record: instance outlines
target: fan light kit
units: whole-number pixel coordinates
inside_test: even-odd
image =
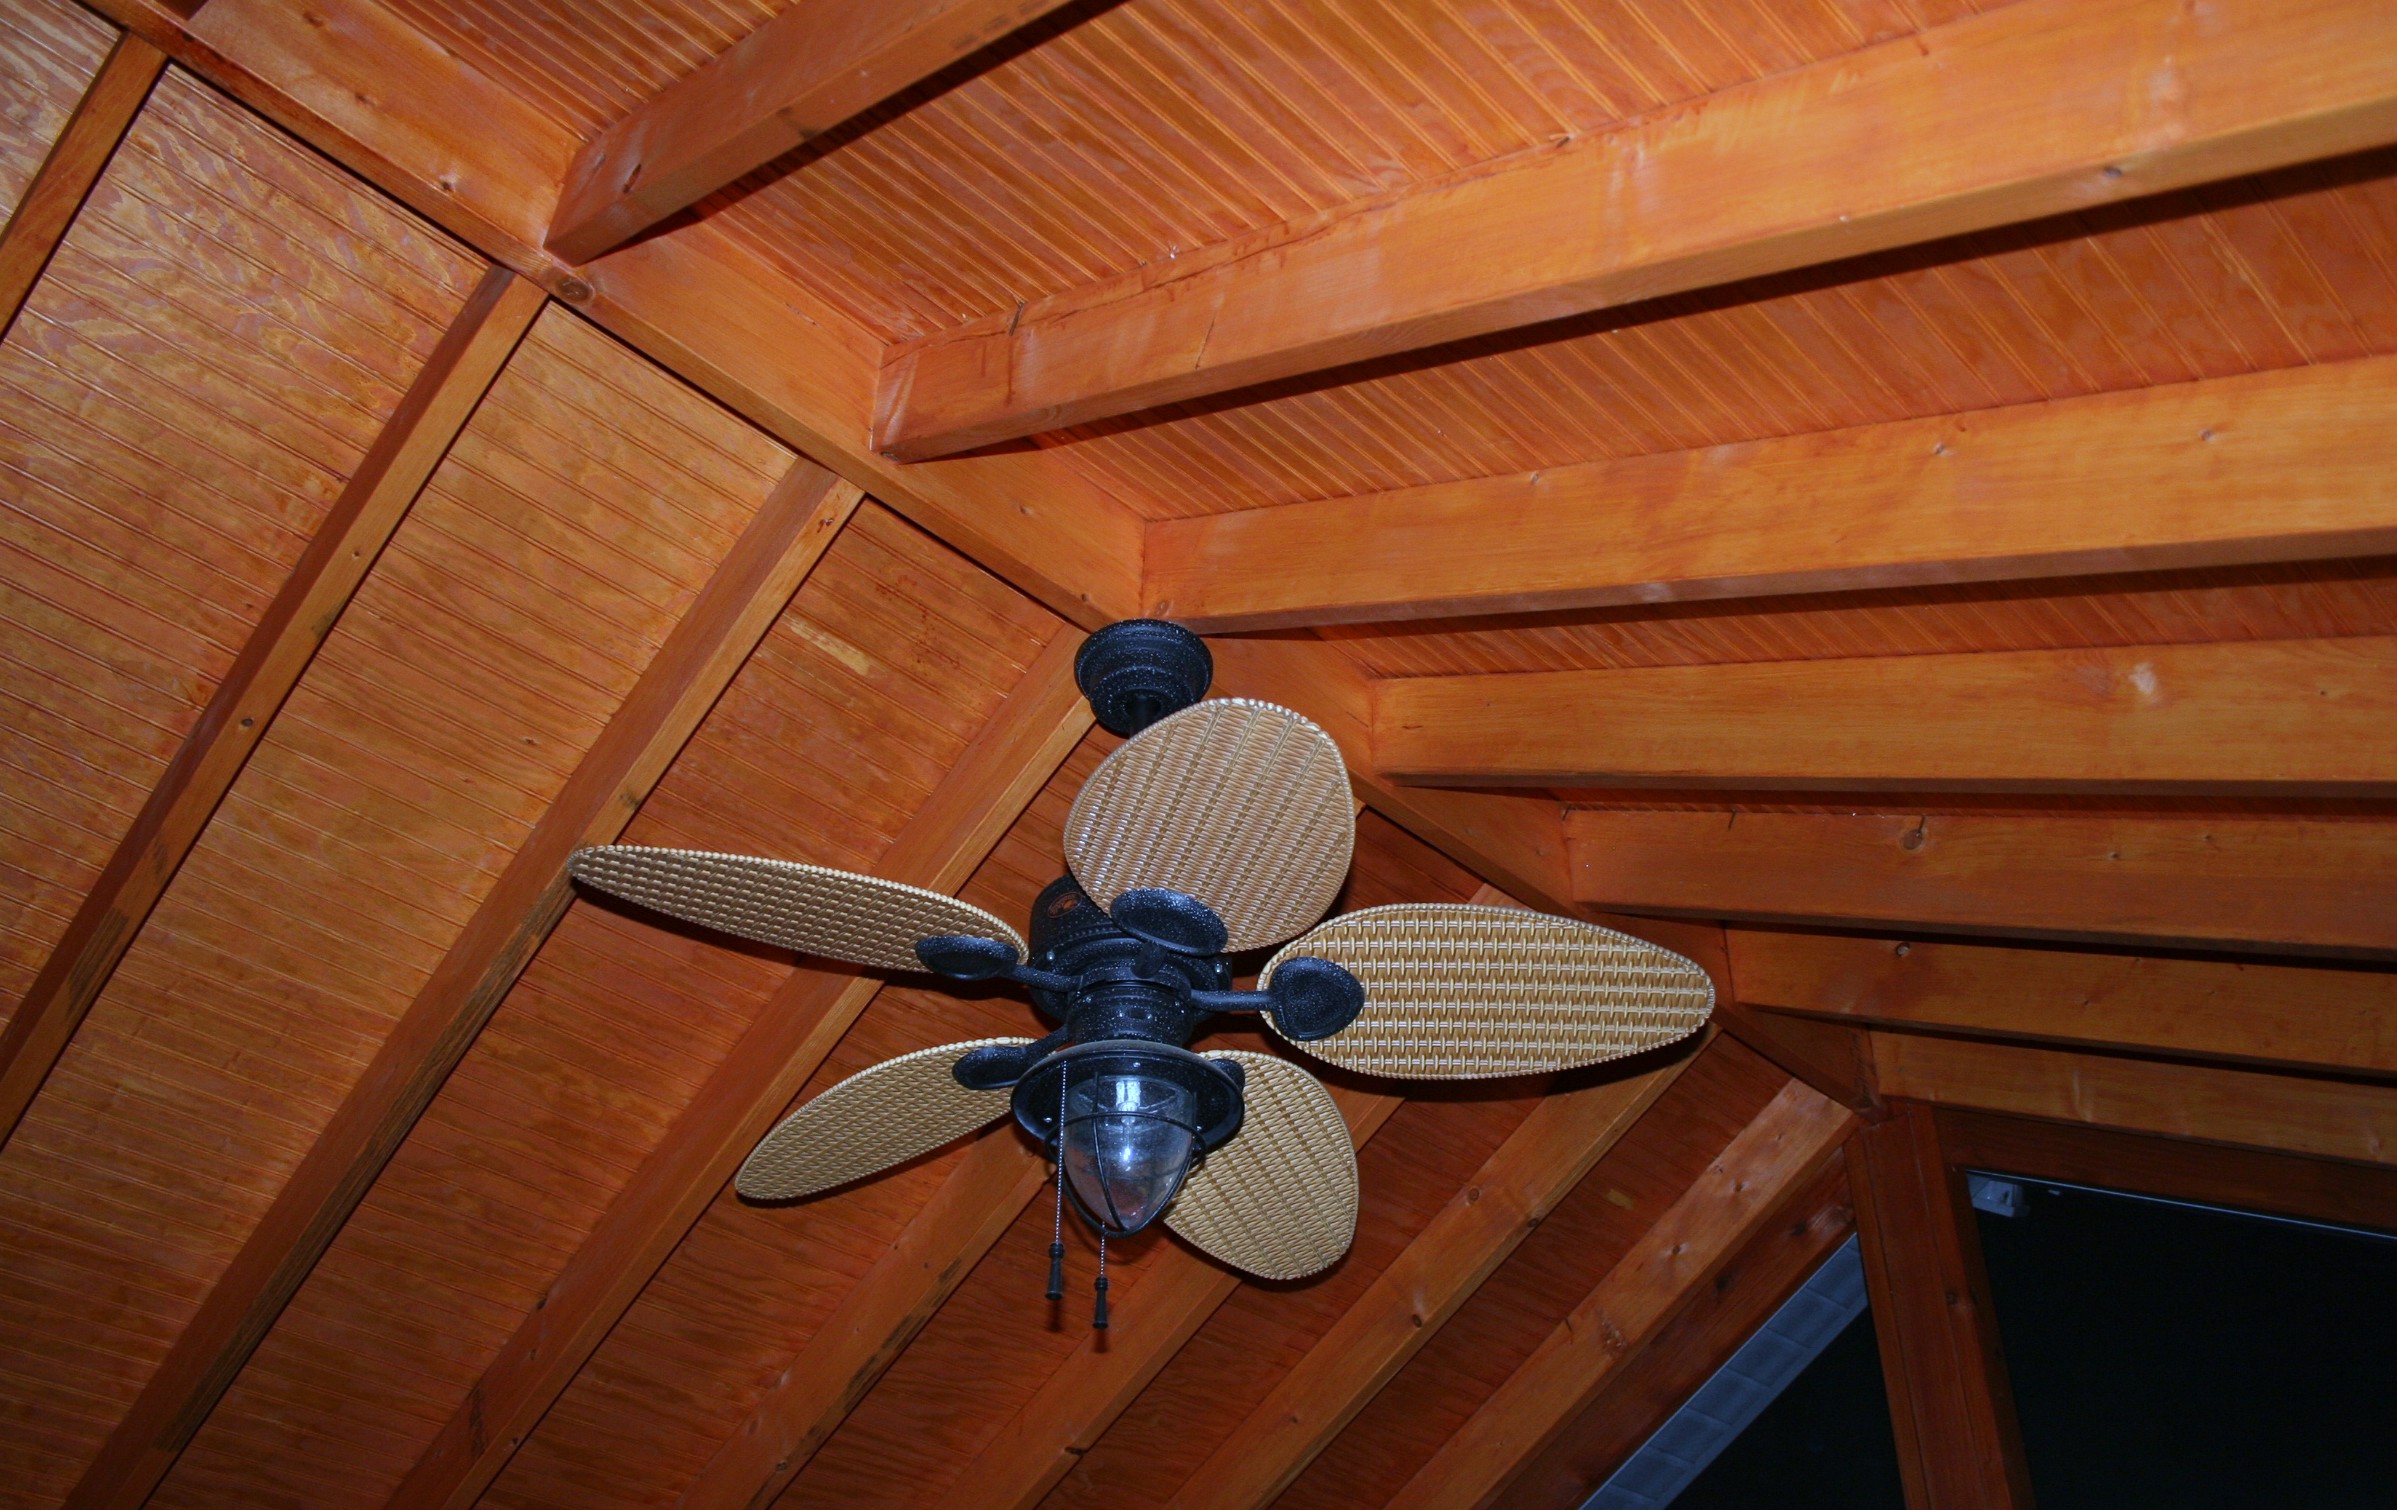
[[[715,930],[861,966],[1020,984],[1056,1030],[1041,1039],[991,1039],[921,1050],[864,1070],[799,1106],[747,1158],[735,1187],[752,1200],[794,1200],[881,1172],[1008,1115],[1048,1152],[1058,1179],[1048,1298],[1062,1299],[1065,1195],[1100,1236],[1094,1327],[1107,1326],[1106,1243],[1159,1221],[1226,1264],[1267,1279],[1299,1278],[1337,1262],[1353,1236],[1358,1191],[1353,1141],[1325,1086],[1288,1058],[1252,1053],[1197,1054],[1185,1046],[1217,1014],[1259,1014],[1279,1037],[1347,1070],[1398,1078],[1476,1078],[1565,1070],[1649,1049],[1693,1033],[1712,1011],[1712,983],[1691,960],[1611,929],[1515,908],[1412,904],[1363,909],[1323,922],[1352,860],[1355,815],[1345,768],[1329,737],[1294,711],[1240,698],[1205,700],[1213,663],[1199,638],[1164,621],[1133,619],[1093,634],[1076,660],[1077,678],[1103,726],[1128,738],[1085,783],[1064,827],[1066,874],[1039,894],[1026,941],[996,915],[941,894],[860,874],[777,860],[633,846],[586,848],[570,862],[574,878],[637,904]],[[1253,990],[1232,990],[1231,952],[1277,945]]]

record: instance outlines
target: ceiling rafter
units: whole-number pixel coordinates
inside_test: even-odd
[[[2397,792],[2397,749],[2386,736],[2397,711],[2397,637],[2370,637],[1929,655],[1391,680],[1377,685],[1373,748],[1378,772],[1401,781],[1765,789],[2050,790],[2364,796]]]
[[[2299,7],[2240,0],[2193,12],[2178,0],[2025,0],[1721,92],[1576,141],[1267,230],[892,348],[877,401],[877,447],[917,460],[1495,331],[2379,145],[2397,136],[2397,18],[2372,0]]]
[[[783,13],[593,136],[579,151],[567,176],[546,240],[549,250],[572,262],[589,262],[790,151],[825,136],[882,102],[1067,3],[1063,0],[819,0]]]
[[[574,850],[615,839],[857,507],[858,490],[810,462],[798,459],[765,500],[449,947],[192,1317],[69,1498],[76,1507],[138,1509],[175,1463],[568,907],[571,893],[564,866]]]
[[[1455,1313],[1694,1061],[1707,1035],[1676,1045],[1670,1061],[1628,1076],[1570,1090],[1550,1092],[1332,1326],[1295,1362],[1184,1484],[1170,1504],[1176,1510],[1253,1510],[1271,1504]]]
[[[97,183],[166,64],[166,54],[143,38],[127,33],[119,36],[32,180],[0,230],[0,338],[5,336],[93,186]]]
[[[880,990],[881,977],[803,966],[794,970],[559,1271],[535,1310],[526,1315],[394,1493],[394,1507],[472,1506],[769,1129]],[[949,893],[965,883],[1092,726],[1091,713],[1072,676],[1081,635],[1060,627],[986,725],[876,862],[875,875]]]
[[[0,1144],[10,1135],[301,676],[483,396],[546,302],[540,288],[500,268],[491,268],[456,315],[335,500],[64,931],[0,1038]]]
[[[2343,557],[2397,549],[2397,512],[2373,446],[2397,419],[2397,358],[2373,358],[2070,399],[1150,523],[1143,594],[1149,612],[1213,633],[1323,624],[1558,610]]]
[[[1547,1446],[1613,1375],[1672,1319],[1696,1290],[1743,1249],[1784,1201],[1810,1186],[1858,1124],[1853,1114],[1793,1080],[1735,1137],[1584,1299],[1417,1473],[1390,1504],[1410,1510],[1454,1510],[1490,1503],[1517,1469]]]
[[[2380,819],[2071,813],[2022,814],[1575,809],[1564,819],[1577,897],[1590,905],[1740,920],[1925,927],[2091,941],[2156,942],[2274,952],[2397,953],[2397,920],[2387,902],[2397,891],[2397,828]]]

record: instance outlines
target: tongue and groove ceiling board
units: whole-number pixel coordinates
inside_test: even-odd
[[[727,950],[706,937],[592,900],[578,899],[152,1504],[245,1505],[269,1487],[307,1505],[380,1506],[594,1222],[792,968],[789,957],[767,950]],[[628,829],[626,842],[800,855],[834,865],[868,867],[1030,663],[1056,621],[870,502],[862,507]],[[679,391],[680,455],[725,463],[692,443],[745,432]],[[623,372],[655,404],[672,385],[628,360]],[[975,1021],[923,1042],[1020,1030],[1021,1023]]]
[[[68,0],[0,0],[0,223],[14,209],[114,42],[114,30]]]

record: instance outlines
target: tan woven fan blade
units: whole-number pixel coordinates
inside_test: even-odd
[[[878,1064],[846,1079],[805,1103],[776,1126],[747,1158],[735,1178],[737,1192],[752,1199],[781,1200],[807,1196],[875,1174],[967,1134],[1009,1111],[1009,1090],[970,1091],[958,1083],[951,1070],[965,1053],[990,1045],[1022,1045],[1031,1039],[991,1038],[921,1050]]]
[[[1702,968],[1678,954],[1619,932],[1561,917],[1511,908],[1407,904],[1364,909],[1342,915],[1282,949],[1259,976],[1265,986],[1283,960],[1303,955],[1325,958],[1348,968],[1366,987],[1366,1007],[1353,1025],[1328,1039],[1303,1045],[1307,1052],[1344,1068],[1382,1076],[1434,1079],[1494,1077],[1569,1068],[1608,1060],[1674,1041],[1696,1030],[1712,1012],[1713,986]]]
[[[1105,760],[1077,796],[1066,826],[1063,848],[1076,881],[1104,907],[1134,888],[1170,888],[1203,900],[1225,922],[1231,949],[1258,947],[1290,937],[1324,915],[1347,872],[1354,845],[1354,808],[1339,751],[1322,731],[1300,715],[1268,703],[1219,698],[1201,703],[1143,730]]]
[[[921,938],[953,934],[1002,940],[1024,954],[1023,940],[1005,922],[981,909],[942,894],[862,874],[764,858],[620,845],[583,849],[572,858],[569,871],[576,879],[657,911],[714,929],[800,952],[884,969],[923,970],[912,946]]]
[[[1295,1279],[1328,1267],[1345,1253],[1354,1234],[1358,1197],[1357,1163],[1348,1127],[1326,1088],[1298,1065],[1274,1056],[1236,1051],[1211,1057],[1238,1060],[1245,1069],[1244,1124],[1235,1139],[1207,1156],[1165,1215],[1165,1223],[1191,1243],[1235,1268],[1268,1279]]]

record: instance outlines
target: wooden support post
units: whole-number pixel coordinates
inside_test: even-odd
[[[471,295],[361,461],[74,915],[0,1038],[0,1142],[11,1135],[65,1047],[346,605],[541,308],[540,288],[494,267]]]
[[[2029,1510],[2032,1501],[1972,1219],[1959,1175],[1947,1166],[1930,1109],[1902,1103],[1890,1118],[1857,1134],[1851,1164],[1864,1262],[1909,1510]]]
[[[88,196],[132,124],[166,62],[166,53],[146,40],[126,32],[115,43],[0,233],[0,338],[4,338]]]
[[[1240,1286],[1240,1276],[1180,1246],[1161,1248],[1139,1282],[1119,1303],[1111,1330],[1088,1335],[980,1454],[951,1483],[973,1504],[995,1510],[1031,1510],[1057,1485],[1225,1300]],[[1401,1103],[1401,1098],[1333,1089],[1357,1146],[1366,1144]]]
[[[1175,1495],[1172,1510],[1259,1510],[1273,1501],[1477,1291],[1480,1286],[1693,1061],[1700,1044],[1690,1042],[1672,1061],[1623,1078],[1547,1096],[1371,1285],[1282,1377]]]
[[[1377,684],[1373,744],[1378,772],[1395,781],[1858,790],[2053,790],[2367,796],[2397,791],[2397,637],[2369,637],[1899,656],[1745,664],[1394,679]]]
[[[395,1506],[472,1506],[535,1426],[879,989],[879,978],[802,966],[779,990],[641,1165],[411,1470],[390,1502]],[[1091,713],[1072,676],[1080,635],[1062,628],[875,867],[883,877],[946,892],[962,886],[1090,728]]]
[[[571,262],[588,262],[666,219],[1065,3],[1061,0],[817,0],[792,7],[590,139],[569,169],[547,239],[549,249]]]
[[[859,502],[857,490],[802,460],[770,495],[492,887],[181,1333],[69,1498],[79,1510],[137,1510],[172,1467],[559,919],[571,898],[565,865],[574,850],[616,838]]]
[[[1390,1502],[1407,1510],[1455,1510],[1494,1503],[1515,1472],[1579,1415],[1595,1392],[1674,1317],[1705,1281],[1747,1245],[1775,1209],[1818,1176],[1856,1124],[1851,1113],[1793,1080],[1721,1153],[1598,1285]]]

